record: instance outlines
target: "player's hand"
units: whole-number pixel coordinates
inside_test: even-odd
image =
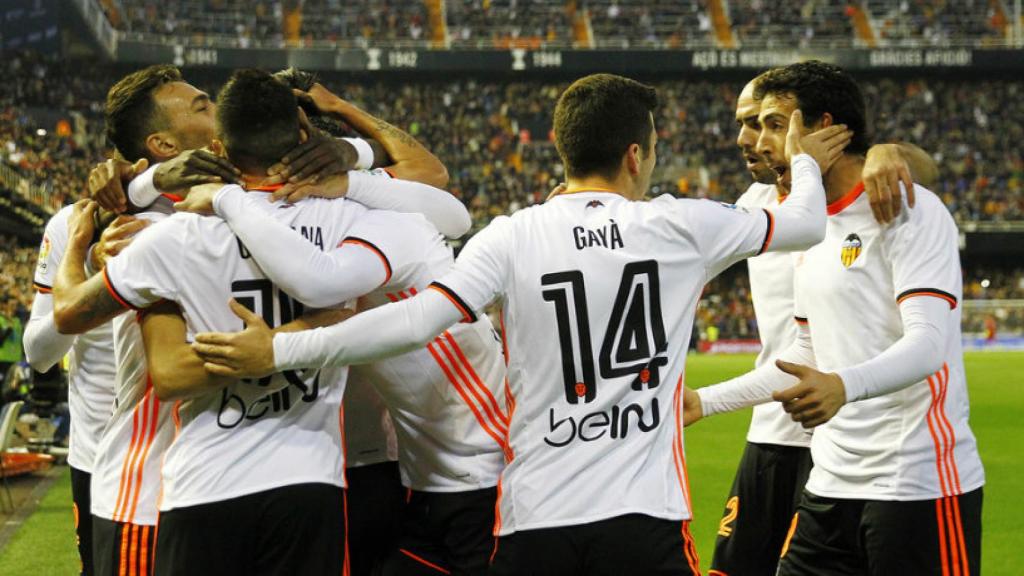
[[[316,178],[295,184],[289,183],[272,192],[268,199],[272,202],[283,200],[288,203],[294,203],[308,197],[331,198],[340,198],[346,196],[348,189],[348,172],[339,174],[320,179]]]
[[[225,158],[221,157],[206,149],[196,149],[183,152],[173,159],[161,163],[154,173],[154,185],[160,192],[175,192],[187,189],[193,186],[214,182],[231,183],[239,183],[241,172]]]
[[[544,201],[546,202],[559,195],[563,193],[568,189],[568,185],[563,182],[557,185],[549,194]]]
[[[183,200],[174,204],[174,210],[181,212],[190,212],[202,215],[215,215],[213,201],[216,193],[224,187],[224,183],[211,183],[191,187]]]
[[[882,225],[894,220],[899,215],[902,203],[900,185],[901,181],[907,193],[908,205],[913,207],[915,200],[913,182],[910,169],[899,150],[899,146],[894,144],[880,144],[874,146],[868,151],[862,173],[862,179],[875,219]]]
[[[87,182],[90,198],[97,202],[103,208],[114,213],[123,213],[127,208],[128,203],[125,189],[126,185],[139,174],[148,168],[148,161],[144,158],[133,164],[127,161],[120,159],[111,158],[95,166],[90,172]]]
[[[345,104],[344,100],[327,89],[318,82],[312,85],[308,91],[293,89],[296,98],[301,101],[312,105],[322,115],[330,114],[336,111],[339,104]]]
[[[782,403],[785,411],[790,414],[792,419],[806,428],[812,428],[828,422],[846,402],[845,388],[841,378],[836,373],[824,373],[807,366],[777,360],[776,364],[779,369],[800,379],[799,383],[787,389],[773,393],[773,399]]]
[[[232,333],[199,333],[192,346],[194,350],[204,361],[204,368],[211,374],[236,378],[259,378],[275,372],[273,345],[273,332],[259,315],[252,312],[233,299],[229,302],[231,309],[245,324],[244,331]]]
[[[99,270],[104,267],[107,261],[118,254],[131,243],[136,233],[148,226],[149,222],[129,215],[119,215],[103,231],[98,242],[91,248],[90,255],[91,264],[94,270]]]
[[[358,153],[353,145],[343,140],[332,137],[313,127],[304,113],[300,113],[300,124],[309,137],[287,153],[280,162],[270,167],[267,172],[272,178],[269,182],[287,182],[288,184],[311,183],[354,169],[358,160]]]
[[[75,203],[72,214],[68,221],[68,237],[69,246],[84,251],[91,244],[96,228],[95,219],[99,206],[94,200],[84,199]]]
[[[699,420],[703,417],[702,404],[699,396],[695,391],[688,387],[684,387],[683,406],[683,422],[685,427]]]
[[[791,162],[793,157],[801,153],[809,154],[818,164],[822,174],[826,173],[829,167],[841,156],[843,151],[852,139],[853,133],[843,124],[826,127],[811,133],[805,133],[802,113],[799,109],[794,111],[791,117],[787,135],[785,149],[787,161]]]

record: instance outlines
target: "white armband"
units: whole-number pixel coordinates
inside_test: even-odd
[[[158,163],[153,165],[133,179],[128,186],[127,194],[129,202],[139,208],[144,208],[149,206],[155,202],[161,195],[160,191],[156,189],[154,182],[154,175],[155,171],[160,164]]]
[[[360,170],[367,170],[372,168],[375,159],[372,148],[368,142],[361,138],[350,138],[346,137],[341,139],[351,144],[356,150],[358,156],[355,169]]]

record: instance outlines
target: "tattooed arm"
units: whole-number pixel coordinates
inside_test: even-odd
[[[332,94],[318,84],[310,90],[310,94],[321,91],[327,94],[316,94],[314,98],[322,98],[329,109],[329,113],[340,118],[365,137],[374,140],[370,145],[374,148],[375,158],[390,158],[392,164],[384,167],[397,178],[425,183],[444,189],[449,179],[447,170],[443,163],[425,147],[409,134],[381,119],[377,118],[347,101]]]
[[[53,288],[54,312],[54,322],[58,331],[63,334],[80,334],[106,323],[128,309],[108,291],[102,273],[86,278],[85,264],[94,230],[94,214],[99,206],[89,199],[76,203],[73,214],[69,220],[69,236],[67,249],[60,265]]]

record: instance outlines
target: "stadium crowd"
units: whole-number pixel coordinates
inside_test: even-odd
[[[313,0],[296,1],[188,0],[168,3],[151,0],[124,0],[103,2],[113,25],[132,34],[189,36],[195,43],[224,43],[246,47],[255,44],[283,45],[289,25],[297,29],[292,41],[365,47],[373,43],[424,43],[430,36],[426,2]],[[939,1],[911,0],[851,0],[847,2],[728,0],[722,4],[738,45],[750,47],[775,47],[810,46],[849,47],[855,45],[854,14],[863,10],[881,45],[948,45],[952,42],[1000,42],[1010,21],[998,4],[987,0]],[[505,47],[511,42],[529,45],[546,44],[569,45],[573,37],[573,13],[587,13],[595,45],[603,47],[679,47],[712,45],[713,31],[711,10],[706,0],[663,1],[613,0],[446,0],[441,3],[452,47]]]
[[[450,175],[449,189],[469,205],[476,231],[494,217],[543,201],[549,191],[564,179],[550,133],[552,108],[565,82],[501,82],[479,79],[397,84],[385,82],[357,84],[324,78],[330,88],[375,115],[391,120],[428,145],[447,165]],[[1024,83],[1010,80],[966,82],[930,79],[870,80],[863,82],[870,109],[875,110],[875,141],[910,140],[932,153],[941,170],[936,191],[958,221],[1024,220],[1024,156],[1017,144],[1024,139]],[[104,93],[118,73],[101,65],[48,59],[29,53],[14,53],[0,67],[13,81],[0,85],[0,165],[45,189],[57,205],[79,198],[90,167],[105,157],[101,115]],[[651,192],[733,201],[750,182],[736,149],[733,110],[740,82],[676,80],[657,82],[662,104],[658,110],[658,165]],[[724,277],[704,301],[697,321],[704,335],[711,325],[720,336],[743,338],[756,333],[745,275]],[[32,247],[11,252],[11,241],[4,241],[4,292],[23,311],[30,307]],[[1022,298],[1021,272],[983,271],[965,287],[965,298]],[[214,95],[220,78],[208,72],[187,71],[185,76]],[[990,287],[981,286],[982,278],[990,278]]]

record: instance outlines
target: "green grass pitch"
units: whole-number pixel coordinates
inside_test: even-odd
[[[976,353],[965,356],[972,404],[972,426],[977,436],[987,475],[984,508],[983,559],[984,574],[991,576],[1020,574],[1021,552],[1024,548],[1024,522],[1019,521],[1024,505],[1024,464],[1021,460],[1024,437],[1024,353]],[[749,412],[714,417],[686,430],[686,448],[695,518],[692,527],[704,570],[708,564],[718,523],[744,441]],[[71,515],[69,478],[65,475],[53,487],[34,514],[0,553],[0,573],[6,576],[76,574],[78,569]],[[740,374],[752,366],[752,356],[693,356],[689,360],[687,381],[690,386],[698,387]]]

